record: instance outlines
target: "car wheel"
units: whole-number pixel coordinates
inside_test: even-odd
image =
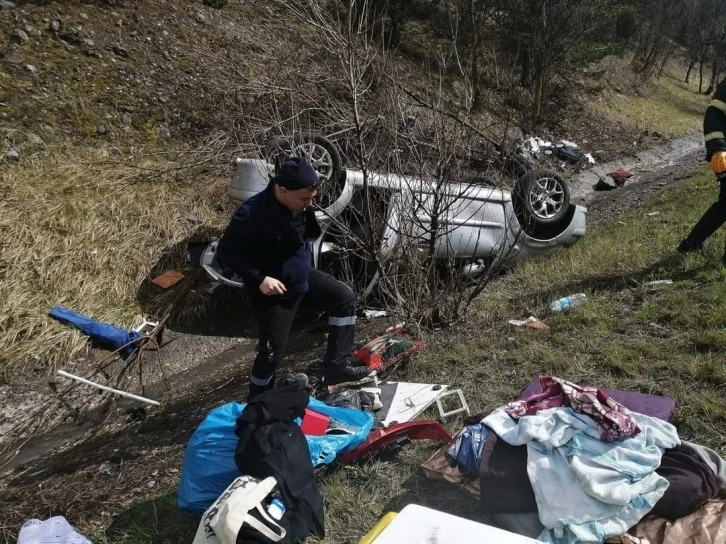
[[[287,138],[280,138],[272,140],[265,148],[265,157],[269,163],[274,165],[275,173],[278,173],[282,165],[288,158],[296,156],[305,157],[312,165],[320,177],[319,193],[317,199],[318,205],[325,210],[338,200],[343,192],[345,183],[341,155],[336,145],[323,136],[311,134],[298,136],[291,139]]]
[[[521,177],[517,183],[513,195],[513,201],[517,214],[528,224],[535,227],[555,225],[567,216],[570,204],[570,193],[568,184],[558,173],[548,170],[534,170]]]

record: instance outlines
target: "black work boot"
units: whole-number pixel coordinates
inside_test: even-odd
[[[684,239],[679,245],[676,249],[680,254],[698,253],[699,254],[703,252],[703,244],[695,244],[691,242],[687,239]]]
[[[323,375],[322,380],[325,385],[333,385],[346,382],[352,382],[359,381],[371,375],[373,371],[352,356],[339,363],[325,366],[323,370]]]

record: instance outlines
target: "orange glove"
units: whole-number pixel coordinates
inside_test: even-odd
[[[717,176],[726,172],[726,151],[718,151],[714,152],[711,158],[711,166],[714,172]]]

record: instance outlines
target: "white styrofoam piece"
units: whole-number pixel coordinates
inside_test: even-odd
[[[440,385],[438,389],[434,390],[435,384],[428,384],[404,382],[397,382],[397,388],[386,418],[382,423],[386,426],[393,422],[401,423],[411,421],[435,402],[437,397],[446,391],[450,387],[447,385]]]
[[[432,542],[440,544],[484,543],[489,544],[537,544],[541,541],[442,512],[421,506],[412,504],[406,506],[380,534],[372,544],[426,544]]]

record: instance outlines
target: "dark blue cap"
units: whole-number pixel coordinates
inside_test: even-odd
[[[317,185],[319,180],[318,175],[310,163],[304,157],[292,157],[285,162],[280,169],[279,173],[274,177],[273,182],[280,186],[290,190],[297,190],[305,188],[309,188]]]

